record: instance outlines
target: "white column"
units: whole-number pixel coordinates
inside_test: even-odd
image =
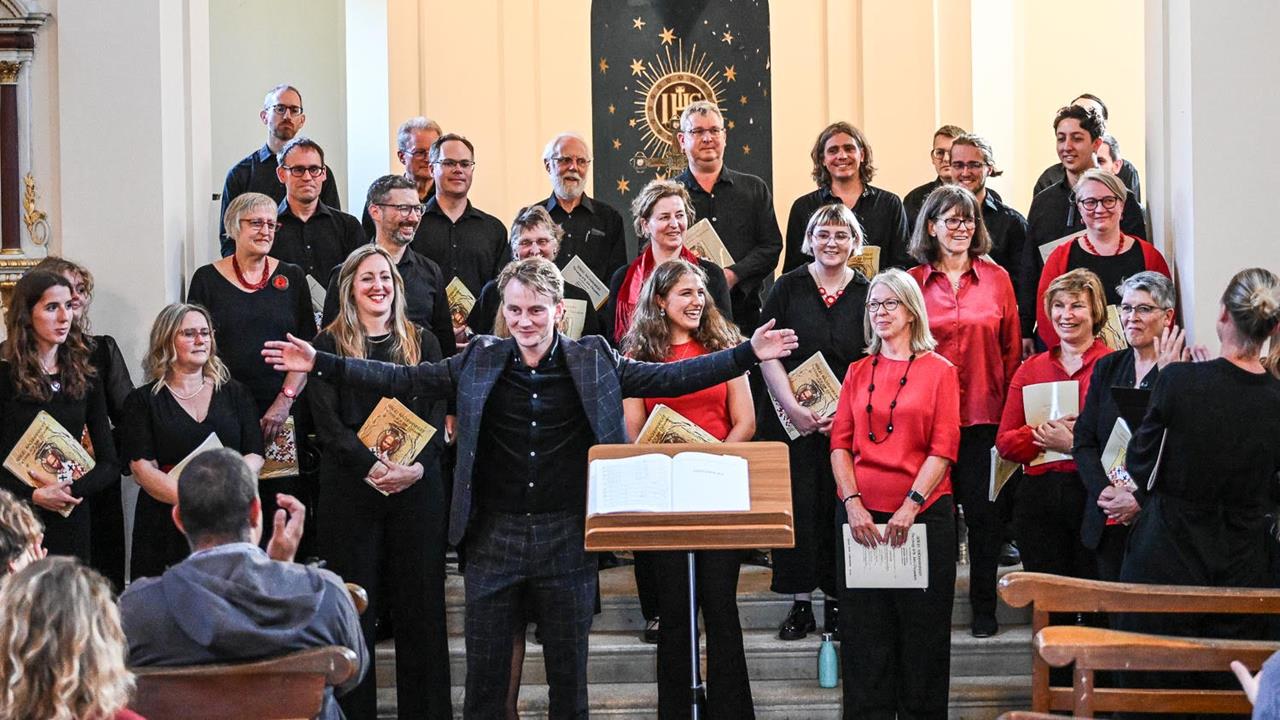
[[[344,208],[358,217],[365,202],[368,187],[373,180],[392,171],[388,164],[387,129],[389,125],[388,13],[386,0],[347,0],[345,4],[346,34],[345,72],[347,80],[345,87],[347,174]]]

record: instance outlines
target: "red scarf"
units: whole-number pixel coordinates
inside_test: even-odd
[[[651,243],[627,268],[624,278],[619,290],[615,308],[615,319],[614,340],[620,344],[628,329],[637,306],[643,285],[656,267]],[[699,258],[683,245],[680,249],[679,258],[687,261],[697,267]]]

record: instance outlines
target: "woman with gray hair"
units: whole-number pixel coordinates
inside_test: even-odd
[[[1102,453],[1117,423],[1123,422],[1112,388],[1151,389],[1161,369],[1173,362],[1205,359],[1205,349],[1184,347],[1184,333],[1173,324],[1175,298],[1172,280],[1160,273],[1145,271],[1125,279],[1117,290],[1121,297],[1120,318],[1129,348],[1102,357],[1095,363],[1084,404],[1075,425],[1073,455],[1086,492],[1080,537],[1085,547],[1095,552],[1099,580],[1114,581],[1118,579],[1129,529],[1141,508],[1135,496],[1136,488],[1121,475],[1111,476],[1102,461]]]

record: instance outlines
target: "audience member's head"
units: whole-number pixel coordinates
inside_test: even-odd
[[[909,245],[909,254],[919,262],[930,265],[939,262],[948,252],[965,253],[972,259],[990,252],[991,244],[976,198],[969,190],[960,185],[943,185],[934,189],[927,197],[921,208]]]
[[[1229,338],[1246,351],[1255,352],[1260,350],[1267,339],[1271,338],[1271,361],[1280,356],[1277,347],[1280,343],[1280,338],[1276,332],[1280,324],[1280,278],[1265,268],[1248,268],[1237,273],[1230,281],[1221,298],[1221,310],[1217,325],[1219,338],[1225,341]],[[1279,369],[1273,366],[1273,372]]]
[[[544,149],[542,158],[544,166],[549,175],[555,196],[560,200],[575,201],[584,193],[589,169],[592,161],[590,149],[582,136],[576,133],[566,132],[558,135],[549,142]]]
[[[420,115],[407,120],[399,126],[397,133],[397,157],[406,169],[406,176],[418,183],[425,183],[429,184],[433,181],[429,148],[443,133],[439,124],[433,120]]]
[[[239,541],[257,543],[262,531],[261,507],[257,492],[257,479],[239,453],[226,447],[200,453],[190,460],[178,479],[178,503],[173,509],[174,521],[187,538],[192,551]]]
[[[865,185],[870,183],[876,172],[873,162],[873,152],[861,130],[844,121],[838,121],[829,125],[821,131],[811,150],[811,159],[813,163],[812,177],[819,186],[830,187],[834,181],[847,181],[858,179]]]
[[[125,642],[118,611],[108,583],[102,576],[69,557],[55,557],[33,562],[7,578],[0,588],[0,676],[6,679],[0,686],[0,717],[48,720],[108,720],[127,705],[135,682],[125,665]]]
[[[71,284],[73,309],[75,318],[84,333],[90,332],[89,321],[86,312],[93,298],[94,278],[92,274],[87,268],[80,264],[59,256],[48,256],[35,265],[34,270],[44,270],[63,276]]]
[[[269,140],[281,144],[289,141],[299,132],[305,123],[305,116],[300,93],[293,85],[281,84],[270,89],[265,96],[259,118],[269,130]]]
[[[42,545],[44,528],[28,504],[18,499],[6,490],[0,489],[0,563],[4,564],[3,573],[12,573],[45,556],[45,551]]]
[[[945,182],[951,182],[953,178],[950,166],[950,151],[953,141],[958,137],[965,134],[965,130],[955,125],[948,124],[938,128],[933,135],[933,142],[930,154],[931,161],[939,178]]]
[[[564,233],[563,228],[553,220],[545,208],[540,205],[533,205],[521,211],[512,224],[509,237],[513,257],[518,260],[536,256],[542,257],[552,261],[556,259]]]

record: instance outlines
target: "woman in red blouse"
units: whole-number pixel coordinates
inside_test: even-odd
[[[955,364],[959,376],[961,432],[959,454],[951,475],[957,500],[964,510],[970,553],[970,598],[973,610],[971,633],[977,637],[990,637],[996,633],[996,575],[1001,536],[996,504],[988,500],[990,458],[1007,386],[1019,364],[1021,355],[1019,318],[1014,290],[1007,271],[985,256],[992,247],[974,196],[964,187],[943,184],[926,198],[910,244],[911,254],[922,263],[907,271],[921,287],[927,311],[929,328],[937,344],[935,351]]]
[[[842,510],[836,514],[858,544],[872,548],[884,542],[900,548],[914,524],[924,525],[928,552],[928,588],[923,592],[913,589],[842,589],[840,619],[844,717],[889,716],[946,717],[949,686],[950,627],[955,581],[956,545],[949,467],[956,459],[960,441],[960,402],[956,367],[936,352],[923,297],[915,282],[904,272],[892,268],[876,275],[870,284],[866,306],[867,357],[848,366],[831,432],[831,460]]]
[[[660,264],[643,284],[630,327],[621,344],[623,352],[634,359],[653,362],[677,361],[732,347],[738,342],[738,334],[707,295],[706,276],[697,265],[678,259]],[[696,553],[698,599],[707,635],[707,713],[710,718],[754,718],[754,714],[736,599],[741,551],[700,551]],[[642,600],[651,591],[644,586],[645,563],[651,561],[661,627],[656,658],[660,718],[684,717],[689,713],[688,594],[686,553],[680,552],[638,554],[636,575]],[[665,404],[716,438],[726,442],[750,441],[755,431],[755,413],[746,375],[703,390],[673,398],[627,398],[622,402],[629,436],[636,438],[646,418],[658,404]]]
[[[1036,464],[1036,458],[1046,451],[1071,454],[1074,440],[1075,413],[1034,425],[1028,424],[1024,407],[1024,387],[1045,383],[1072,381],[1078,383],[1078,404],[1083,406],[1095,362],[1111,351],[1097,336],[1107,319],[1103,287],[1097,275],[1085,269],[1076,269],[1051,281],[1043,295],[1043,308],[1059,341],[1056,348],[1029,357],[1016,372],[1010,384],[996,440],[996,449],[1003,458],[1023,464],[1024,477],[1014,499],[1014,529],[1025,570],[1091,578],[1095,564],[1091,554],[1082,544],[1080,534],[1086,491],[1071,457]]]

